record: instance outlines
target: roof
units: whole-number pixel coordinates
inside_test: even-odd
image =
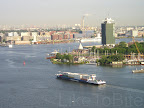
[[[78,49],[83,50],[83,47],[81,43],[80,44]]]

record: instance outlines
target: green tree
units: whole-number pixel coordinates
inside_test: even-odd
[[[119,54],[117,55],[112,55],[105,57],[107,56],[102,56],[102,57],[99,61],[101,65],[104,65],[109,64],[113,61],[120,61],[124,60],[124,58],[123,54]]]
[[[56,54],[56,59],[62,59],[62,55],[59,53]]]
[[[3,42],[6,42],[5,38],[4,40],[3,38]]]
[[[93,53],[96,49],[96,47],[94,45],[91,50]]]
[[[118,46],[119,48],[123,48],[126,47],[127,43],[123,41],[121,42],[120,42]]]
[[[69,54],[67,56],[67,61],[68,59],[71,64],[73,61],[73,56]]]

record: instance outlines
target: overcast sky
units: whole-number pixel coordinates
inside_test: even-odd
[[[36,25],[43,24],[55,25],[60,24],[72,25],[76,24],[81,23],[81,19],[84,14],[89,14],[89,16],[85,17],[85,21],[86,25],[95,26],[100,26],[101,22],[105,19],[105,17],[111,16],[110,17],[115,20],[116,25],[144,25],[144,0],[0,0],[0,25],[5,24],[11,25],[15,24],[32,24]]]

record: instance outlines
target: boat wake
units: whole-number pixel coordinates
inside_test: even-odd
[[[144,94],[144,90],[142,90],[130,88],[123,87],[111,85],[106,85],[107,87],[111,87],[117,89],[123,90],[131,92],[142,93]]]
[[[15,61],[14,63],[11,59],[6,59],[5,61],[9,63],[7,64],[11,67],[16,67],[14,65]]]

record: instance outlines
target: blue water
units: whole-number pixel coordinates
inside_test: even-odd
[[[48,55],[47,54],[57,49],[62,52],[72,50],[78,47],[80,43],[70,43],[66,44],[42,45],[24,45],[16,46],[16,45],[12,48],[4,47],[0,47],[0,108],[117,108],[144,108],[144,74],[142,73],[136,74],[132,74],[132,70],[136,68],[140,69],[142,66],[126,66],[119,68],[113,68],[109,66],[82,65],[59,65],[53,64],[48,60],[44,58]],[[107,84],[105,85],[98,86],[68,81],[56,79],[55,75],[60,71],[66,71],[91,74],[93,73],[96,74],[98,79],[106,80]],[[128,42],[132,39],[119,39],[115,42],[124,41]],[[83,43],[83,45],[92,45],[99,44],[101,43]],[[25,66],[22,64],[25,60]]]

